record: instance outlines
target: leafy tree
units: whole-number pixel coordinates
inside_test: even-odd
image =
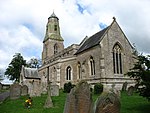
[[[33,68],[37,68],[41,65],[40,60],[39,60],[36,58],[31,58],[28,63],[27,62],[28,67]]]
[[[137,92],[138,91],[141,96],[146,97],[150,102],[150,55],[145,56],[141,55],[138,55],[137,60],[137,62],[135,63],[133,68],[131,69],[130,70],[127,74],[128,75],[131,77],[135,78],[136,82],[137,81],[138,88]]]
[[[26,60],[24,60],[23,55],[22,57],[20,53],[16,53],[13,57],[12,61],[11,62],[5,72],[5,74],[10,80],[14,80],[19,82],[20,73],[21,71],[22,65],[26,66]]]

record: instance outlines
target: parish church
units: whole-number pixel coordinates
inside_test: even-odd
[[[63,88],[64,84],[70,82],[73,84],[75,84],[82,80],[86,80],[89,84],[93,85],[96,83],[102,83],[106,87],[111,87],[113,84],[117,88],[121,89],[123,83],[128,81],[128,85],[133,84],[133,80],[125,75],[129,70],[129,69],[133,67],[134,62],[133,55],[133,47],[117,22],[114,17],[111,24],[105,28],[99,31],[91,36],[87,36],[82,40],[80,44],[72,44],[64,49],[64,38],[61,36],[59,23],[59,19],[54,12],[48,19],[45,36],[43,39],[42,63],[42,66],[38,70],[38,80],[41,91],[46,90],[47,82],[47,78],[53,84],[58,84],[59,88]],[[83,32],[85,31],[80,31]],[[24,78],[27,79],[29,78]]]
[[[121,85],[124,81],[128,81],[130,79],[124,75],[131,68],[132,68],[134,62],[133,55],[133,48],[126,36],[118,24],[115,18],[113,18],[113,22],[107,27],[103,30],[99,31],[91,36],[83,38],[82,42],[79,44],[73,44],[66,48],[64,48],[64,38],[61,36],[59,22],[59,18],[53,13],[48,19],[45,36],[43,41],[42,62],[42,67],[39,68],[39,73],[42,77],[42,81],[47,81],[47,76],[49,76],[49,80],[53,83],[57,84],[61,87],[63,87],[64,83],[71,82],[75,84],[81,80],[85,80],[89,83],[94,84],[98,82],[102,82],[101,83],[110,85],[114,83],[114,84]]]

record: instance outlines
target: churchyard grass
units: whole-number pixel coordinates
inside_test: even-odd
[[[25,96],[24,96],[19,99],[15,100],[11,100],[9,99],[5,100],[1,105],[0,103],[0,113],[63,113],[64,106],[66,98],[66,94],[61,91],[60,92],[60,96],[56,97],[52,97],[53,102],[54,106],[53,108],[43,108],[45,101],[47,97],[47,95],[43,95],[40,97],[33,97],[33,106],[29,109],[25,108],[24,105],[25,100],[29,97]],[[139,94],[134,94],[133,96],[129,96],[124,92],[122,93],[121,94],[121,113],[148,113],[150,110],[150,102],[149,102],[144,98],[137,95]],[[93,95],[93,100],[95,101],[98,96],[99,95]]]
[[[128,96],[127,93],[123,92],[122,94],[121,92],[121,113],[150,113],[150,101],[149,103],[147,99],[142,97],[143,96],[140,96],[136,93],[135,92],[133,96]]]

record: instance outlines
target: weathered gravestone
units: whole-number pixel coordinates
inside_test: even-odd
[[[129,96],[133,95],[134,89],[136,89],[132,86],[131,85],[128,89],[127,93]]]
[[[127,89],[127,87],[128,83],[126,82],[124,82],[122,87],[122,91],[126,91]]]
[[[111,92],[103,92],[100,96],[96,101],[94,108],[94,113],[120,113],[120,110],[121,106],[120,101],[118,97],[115,93]]]
[[[20,97],[21,93],[21,85],[18,84],[20,83],[16,83],[10,86],[10,99],[18,99]]]
[[[77,86],[73,88],[69,94],[67,95],[64,111],[64,113],[93,113],[91,112],[92,108],[92,99],[91,95],[90,88],[87,82],[81,81],[81,82],[77,84]]]
[[[21,88],[21,96],[24,96],[28,94],[28,87],[25,85],[24,84]]]
[[[59,86],[57,85],[51,85],[50,89],[51,87],[51,96],[59,96]]]

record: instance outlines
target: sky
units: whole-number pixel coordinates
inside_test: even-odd
[[[78,44],[82,41],[85,36],[90,36],[101,30],[107,26],[109,26],[113,20],[112,18],[116,16],[116,20],[132,45],[135,45],[138,51],[145,54],[150,54],[150,0],[0,0],[0,70],[5,70],[8,66],[12,59],[15,53],[21,53],[25,60],[29,61],[29,59],[34,58],[41,59],[41,55],[43,47],[43,41],[45,34],[46,26],[49,16],[54,12],[59,19],[60,31],[63,38],[65,47],[66,47],[72,44]]]

